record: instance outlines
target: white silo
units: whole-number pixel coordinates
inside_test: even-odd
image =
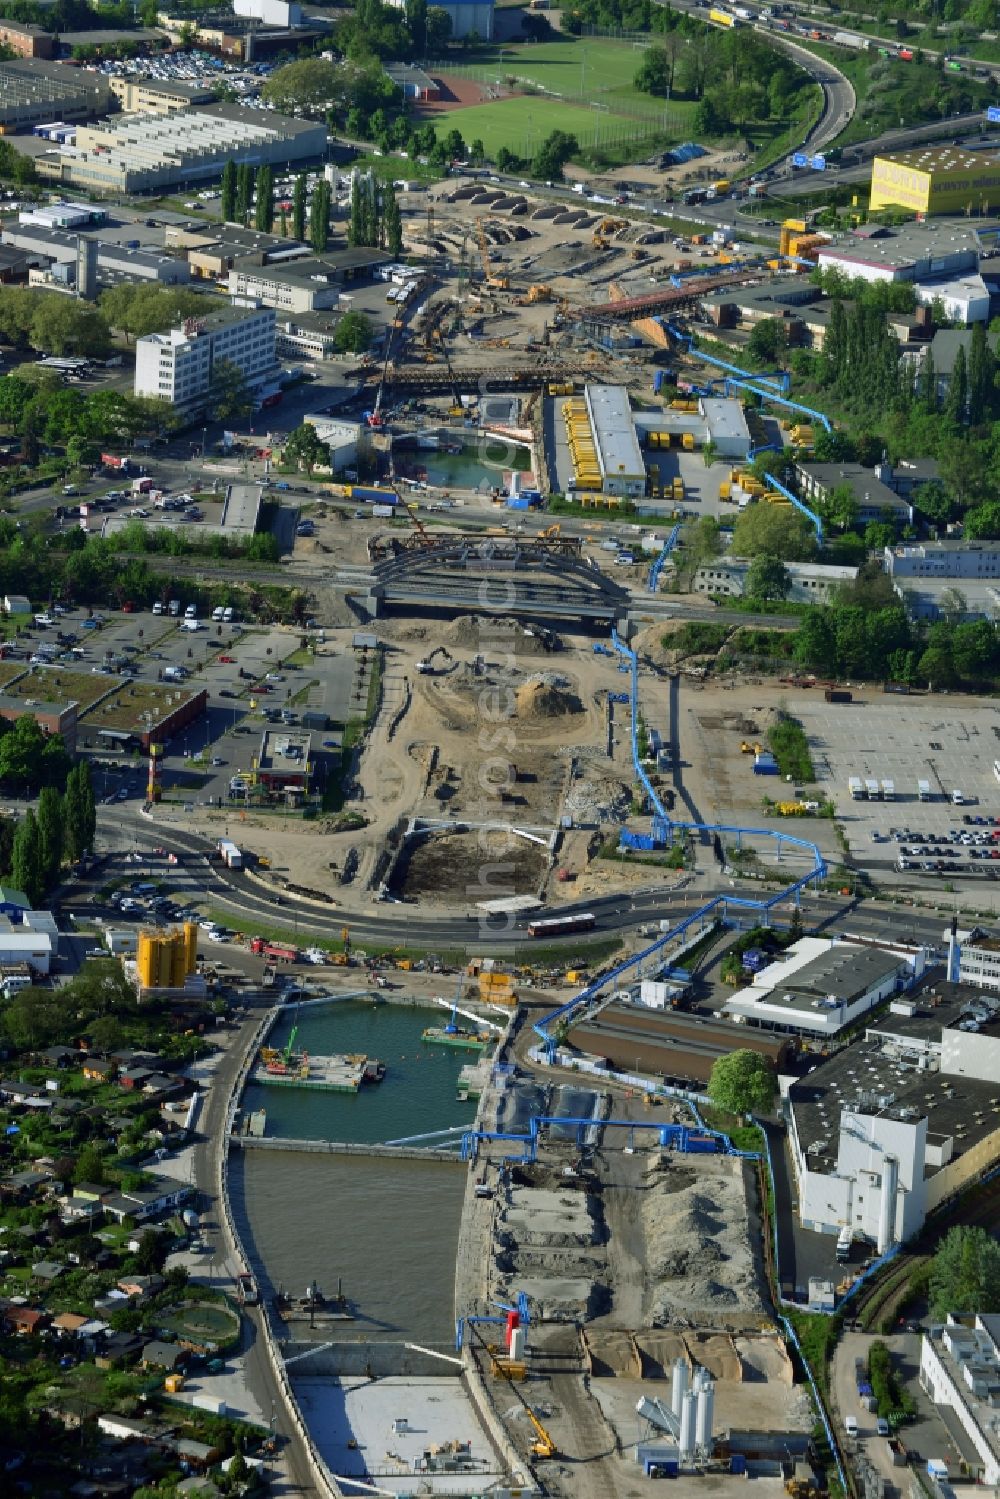
[[[706,1377],[698,1391],[697,1398],[696,1427],[696,1445],[701,1450],[708,1451],[712,1445],[714,1409],[714,1386],[712,1380]]]
[[[688,1369],[686,1360],[682,1357],[678,1357],[673,1366],[671,1404],[671,1411],[679,1420],[681,1413],[682,1402],[688,1388]]]
[[[680,1418],[679,1455],[681,1462],[689,1462],[694,1455],[696,1435],[695,1429],[696,1419],[696,1396],[693,1390],[686,1390],[682,1400]]]

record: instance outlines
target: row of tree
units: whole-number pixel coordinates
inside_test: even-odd
[[[34,907],[58,881],[65,857],[75,861],[93,845],[96,828],[96,806],[88,762],[73,765],[60,735],[46,737],[29,714],[11,724],[5,721],[0,741],[0,783],[28,794],[38,793],[38,810],[29,808],[20,819],[0,818],[0,869],[4,870],[3,879],[25,894]]]

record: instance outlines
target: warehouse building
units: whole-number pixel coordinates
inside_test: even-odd
[[[992,152],[971,152],[960,146],[935,146],[876,156],[872,165],[870,205],[872,211],[885,207],[900,207],[925,215],[969,213],[983,215],[1000,201],[1000,156]]]
[[[100,74],[34,57],[0,62],[0,132],[7,134],[57,120],[64,121],[89,119],[105,114],[111,108],[112,98],[108,80]]]
[[[818,254],[818,267],[839,269],[849,277],[933,285],[951,278],[977,273],[983,251],[979,228],[950,223],[910,223],[891,229],[867,226],[864,234],[856,232],[845,238],[821,247]]]
[[[18,214],[18,222],[22,225],[35,225],[50,229],[87,229],[104,225],[107,220],[107,210],[101,207],[85,203],[62,201],[33,207]]]
[[[920,1386],[936,1406],[945,1408],[957,1422],[964,1438],[959,1447],[970,1482],[994,1487],[1000,1483],[1000,1429],[997,1424],[997,1402],[1000,1395],[1000,1315],[972,1313],[961,1316],[949,1312],[946,1324],[934,1324],[922,1336],[919,1376]],[[967,1453],[970,1442],[975,1456]]]
[[[35,164],[40,176],[96,192],[120,194],[148,192],[216,180],[228,159],[238,164],[283,166],[290,163],[322,159],[326,153],[326,124],[228,105],[217,105],[163,114],[126,115],[78,130],[75,146],[43,154]]]
[[[646,481],[645,466],[637,438],[627,391],[624,387],[607,385],[586,385],[584,399],[600,475],[600,488],[604,494],[633,498],[645,495]]]
[[[184,260],[150,251],[98,240],[85,239],[74,233],[23,222],[17,226],[4,230],[0,238],[3,244],[23,251],[50,266],[67,266],[71,268],[66,284],[73,282],[80,245],[90,246],[96,254],[96,268],[99,279],[105,283],[127,280],[131,281],[156,282],[162,285],[185,285],[191,280],[191,269]]]
[[[211,87],[181,80],[140,78],[112,76],[109,80],[112,93],[118,101],[123,112],[130,114],[141,113],[159,115],[214,102],[215,94]]]
[[[195,409],[203,405],[208,394],[216,361],[225,360],[237,366],[250,389],[258,388],[276,374],[275,339],[275,315],[272,309],[231,307],[194,319],[187,319],[182,327],[144,336],[136,341],[134,396],[162,400],[170,404]]]
[[[675,1009],[657,1010],[616,1002],[571,1027],[567,1039],[571,1046],[602,1059],[622,1071],[654,1074],[671,1083],[705,1085],[717,1058],[738,1049],[752,1050],[766,1057],[779,1072],[788,1070],[795,1052],[794,1038],[761,1031],[746,1031],[716,1016],[709,1018]]]
[[[785,563],[784,567],[790,581],[787,597],[791,602],[826,603],[838,589],[855,581],[859,569],[855,566],[812,563]],[[715,558],[697,568],[692,585],[693,591],[711,595],[742,597],[746,594],[747,578],[752,565],[750,559],[737,558],[726,555]]]
[[[253,263],[264,257],[254,256],[239,260],[229,272],[229,295],[255,299],[284,313],[303,313],[334,308],[339,304],[343,288],[350,284],[363,284],[372,280],[374,268],[388,259],[386,252],[365,248],[353,248],[318,257],[296,258],[287,263]]]
[[[806,1036],[832,1037],[892,995],[905,988],[924,973],[925,954],[922,949],[898,950],[815,937],[803,937],[791,945],[781,957],[764,967],[722,1007],[722,1012],[736,1024]]]
[[[918,1232],[927,1216],[984,1173],[1000,1158],[1000,1118],[995,1111],[996,1079],[995,1058],[976,1061],[989,1021],[977,1033],[966,1028],[979,1001],[967,988],[941,981],[929,990],[892,999],[887,1012],[866,1029],[864,1041],[840,1051],[789,1088],[786,1107],[789,1143],[798,1187],[801,1226],[833,1235],[847,1228],[882,1251]]]

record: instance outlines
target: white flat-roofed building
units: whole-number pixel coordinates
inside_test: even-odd
[[[1000,541],[943,540],[908,543],[886,547],[884,553],[884,570],[890,576],[896,578],[966,579],[973,580],[1000,578]]]
[[[627,391],[623,386],[603,385],[586,385],[585,401],[602,478],[602,491],[606,494],[627,497],[640,497],[645,494],[646,482],[645,466],[637,438]]]
[[[932,1326],[922,1337],[919,1377],[920,1386],[934,1404],[951,1409],[978,1455],[982,1466],[979,1472],[970,1472],[969,1477],[986,1486],[1000,1485],[1000,1430],[997,1423],[997,1409],[1000,1404],[1000,1316],[978,1313],[961,1319],[950,1313],[945,1324]]]
[[[788,597],[791,601],[820,603],[827,601],[838,588],[849,584],[857,578],[857,566],[811,563],[784,563],[790,582]],[[724,557],[723,555],[699,566],[694,576],[693,591],[737,597],[744,596],[751,563],[749,559]]]
[[[275,374],[275,315],[273,309],[233,307],[188,320],[181,327],[137,339],[134,395],[164,401],[172,405],[193,408],[204,404],[209,393],[216,364],[223,359],[237,366],[251,390],[260,386]]]
[[[735,1022],[766,1029],[820,1036],[833,1036],[922,974],[926,958],[923,949],[898,950],[815,937],[800,937],[779,960],[763,968],[723,1006],[723,1013]]]
[[[709,430],[709,436],[721,458],[746,459],[750,453],[751,439],[742,404],[737,399],[706,397],[699,402]]]
[[[35,163],[40,176],[98,192],[137,193],[217,180],[227,160],[252,165],[279,165],[326,157],[326,125],[231,105],[214,105],[157,114],[125,114],[91,126],[79,126],[74,147],[41,155]]]
[[[58,940],[50,913],[34,912],[24,912],[24,922],[13,922],[9,916],[0,916],[0,965],[7,966],[19,963],[26,963],[38,973],[49,974],[52,958],[57,948]],[[28,918],[45,918],[49,920],[40,919],[29,924]]]

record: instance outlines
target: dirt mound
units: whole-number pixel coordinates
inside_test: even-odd
[[[529,678],[518,688],[515,695],[517,717],[523,719],[557,718],[582,713],[584,709],[579,697],[572,691],[564,678],[544,674]]]
[[[508,641],[513,645],[522,641],[533,642],[536,638],[514,617],[495,617],[470,614],[458,616],[442,630],[440,638],[444,643],[481,651],[489,651]]]

